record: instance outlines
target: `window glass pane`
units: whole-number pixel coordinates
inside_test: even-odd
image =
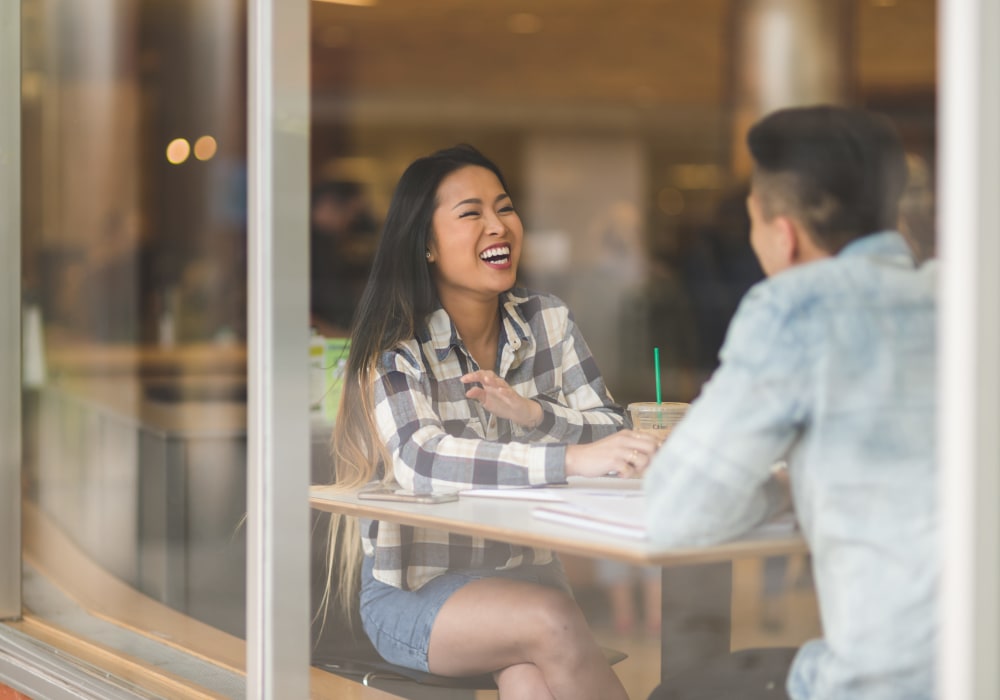
[[[37,355],[25,358],[25,609],[85,637],[100,633],[76,627],[57,602],[65,597],[84,608],[180,644],[199,643],[208,657],[215,649],[242,664],[242,647],[231,644],[244,634],[246,441],[245,34],[243,9],[237,0],[218,0],[163,3],[108,0],[87,4],[27,0],[24,4],[23,129],[23,258],[26,329]],[[190,618],[206,626],[191,639],[174,636]]]
[[[573,312],[612,392],[620,403],[656,400],[654,348],[659,348],[662,400],[693,401],[713,369],[730,320],[746,290],[764,277],[748,242],[749,221],[744,207],[750,166],[743,139],[749,125],[772,108],[821,102],[862,105],[888,114],[902,133],[912,172],[901,224],[921,258],[934,255],[935,3],[931,0],[772,1],[616,2],[550,0],[525,7],[506,2],[473,5],[445,0],[429,5],[381,1],[371,3],[317,2],[312,5],[312,301],[313,323],[325,337],[344,337],[360,294],[394,184],[415,157],[464,141],[477,146],[503,169],[526,230],[519,280],[531,288],[559,295]],[[564,557],[578,598],[603,643],[628,650],[632,658],[616,667],[633,697],[646,697],[659,678],[658,598],[643,595],[656,576],[606,563]],[[734,583],[734,646],[797,644],[821,633],[808,558],[737,561]],[[325,442],[314,449],[314,480],[329,480]],[[322,550],[313,564],[322,570]]]

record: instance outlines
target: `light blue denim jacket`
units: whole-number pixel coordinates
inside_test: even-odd
[[[788,690],[793,700],[919,700],[933,697],[937,580],[935,469],[936,263],[915,268],[904,240],[895,232],[882,232],[854,241],[834,257],[795,267],[762,282],[748,292],[731,324],[720,356],[721,364],[670,439],[656,455],[645,479],[649,533],[654,542],[679,546],[718,542],[741,534],[762,521],[774,507],[778,493],[769,470],[776,461],[787,459],[796,514],[811,550],[824,636],[801,647],[789,675]]]

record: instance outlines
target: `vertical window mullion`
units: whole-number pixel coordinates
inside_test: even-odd
[[[1000,238],[996,235],[1000,227],[1000,138],[995,127],[1000,119],[1000,51],[994,38],[1000,23],[1000,8],[994,0],[939,3],[939,201],[938,236],[941,259],[939,342],[940,352],[938,421],[942,538],[941,634],[939,644],[939,696],[948,700],[1000,697],[1000,673],[995,662],[1000,643],[1000,530],[1000,429],[1000,319],[996,308],[1000,295]]]
[[[308,395],[308,75],[308,1],[251,0],[248,7],[248,247],[248,380],[249,394],[248,417],[247,698],[307,698],[309,649],[308,508],[309,432]]]
[[[21,41],[20,2],[0,2],[0,619],[17,618],[21,612],[21,390],[21,227],[20,80],[21,60],[20,51]]]

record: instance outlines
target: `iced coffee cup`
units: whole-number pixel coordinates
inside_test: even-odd
[[[634,429],[654,434],[660,442],[666,440],[675,426],[685,415],[689,407],[689,403],[673,402],[635,402],[628,405],[627,409]]]

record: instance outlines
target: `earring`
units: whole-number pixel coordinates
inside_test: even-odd
[[[427,251],[425,251],[425,257],[429,262],[431,259],[431,254],[429,250]]]

